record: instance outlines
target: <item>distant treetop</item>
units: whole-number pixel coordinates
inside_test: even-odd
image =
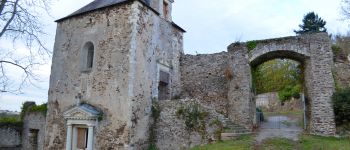
[[[327,29],[325,28],[326,22],[315,13],[313,12],[308,12],[304,17],[302,21],[302,24],[299,25],[300,29],[301,30],[294,30],[295,33],[299,35],[302,34],[310,33],[323,32],[327,32]]]

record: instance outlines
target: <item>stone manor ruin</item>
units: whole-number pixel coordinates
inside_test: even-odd
[[[247,43],[234,43],[228,46],[228,51],[214,54],[192,55],[185,55],[183,49],[183,35],[185,31],[173,22],[171,16],[171,11],[173,0],[96,0],[67,17],[57,20],[57,29],[50,81],[49,95],[44,140],[38,149],[52,150],[57,149],[73,150],[78,149],[97,150],[120,149],[146,149],[151,142],[160,149],[183,149],[238,135],[252,132],[255,126],[255,102],[252,90],[251,68],[273,58],[288,58],[301,62],[305,69],[305,94],[308,99],[308,132],[319,135],[335,135],[334,115],[331,103],[331,96],[334,91],[334,82],[332,74],[333,56],[329,37],[324,33],[255,41],[256,45],[253,49],[247,49]],[[179,116],[179,112],[191,104],[198,104],[199,110],[207,115],[201,119],[203,129],[189,131],[183,119]],[[223,131],[222,127],[230,129]]]

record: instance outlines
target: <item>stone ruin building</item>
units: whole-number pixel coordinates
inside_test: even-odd
[[[44,140],[39,149],[55,150],[96,149],[102,150],[123,149],[147,149],[151,143],[160,149],[184,149],[218,140],[218,138],[230,138],[237,135],[251,133],[256,126],[254,95],[252,91],[251,68],[268,60],[279,58],[287,58],[296,60],[302,63],[305,68],[305,94],[309,98],[307,116],[309,121],[307,131],[313,134],[322,135],[335,135],[334,116],[330,98],[334,90],[334,82],[332,74],[333,58],[330,40],[326,33],[322,33],[257,41],[254,49],[247,49],[247,43],[234,43],[228,46],[228,51],[214,54],[192,55],[185,55],[183,49],[183,35],[186,31],[174,23],[171,16],[173,0],[95,0],[72,14],[57,21],[57,28],[50,82]],[[204,128],[201,132],[197,130],[189,131],[183,119],[178,116],[179,109],[194,103],[198,104],[201,110],[206,113],[203,123]],[[155,105],[159,110],[159,115],[156,120],[153,114]],[[223,131],[222,126],[231,129]]]

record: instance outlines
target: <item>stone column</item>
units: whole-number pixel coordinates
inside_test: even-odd
[[[229,82],[229,86],[228,99],[229,105],[228,116],[233,122],[242,126],[251,131],[253,127],[253,122],[255,114],[255,103],[253,99],[251,90],[252,86],[251,77],[251,72],[248,57],[248,51],[245,45],[240,43],[234,43],[228,47],[229,55],[230,55],[229,64],[232,71],[233,77]]]
[[[93,133],[94,127],[93,126],[89,126],[88,129],[88,137],[87,150],[93,150],[93,137],[94,139]]]
[[[78,132],[77,134],[78,130],[77,132],[77,127],[73,127],[73,134],[72,138],[73,136],[72,142],[72,146],[73,148],[71,149],[76,149],[77,147],[77,136]]]
[[[68,124],[67,127],[67,134],[66,141],[67,139],[66,144],[66,150],[71,150],[72,148],[72,124]]]

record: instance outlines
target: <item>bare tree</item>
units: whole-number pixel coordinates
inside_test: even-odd
[[[0,93],[9,92],[17,93],[21,91],[24,86],[29,84],[33,85],[33,81],[38,79],[34,72],[41,64],[45,63],[44,58],[49,58],[46,56],[51,56],[51,52],[46,48],[42,38],[46,34],[43,30],[43,25],[40,21],[42,14],[48,12],[50,0],[1,0],[0,7],[0,84]]]
[[[350,18],[350,0],[342,0],[341,5],[341,13],[343,17],[342,19],[345,20],[349,20]]]

